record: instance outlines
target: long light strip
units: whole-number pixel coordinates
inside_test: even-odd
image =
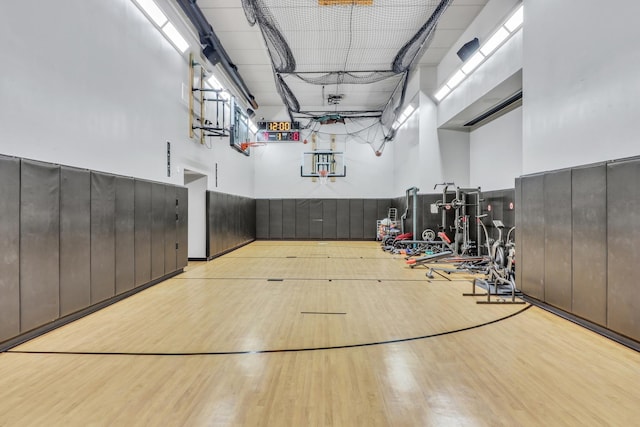
[[[416,108],[412,105],[407,105],[403,111],[394,122],[392,125],[392,129],[396,130],[402,126],[413,114],[416,110]]]
[[[166,16],[153,0],[134,0],[154,23],[160,27],[161,27],[169,20]]]
[[[435,92],[434,97],[439,102],[445,98],[452,91],[468,76],[501,46],[522,26],[524,16],[522,3],[509,17],[491,36],[480,48],[477,52],[473,55],[450,77],[448,81]]]
[[[168,22],[162,27],[162,31],[167,37],[182,54],[188,49],[189,45],[188,43],[172,23]]]
[[[180,53],[184,53],[189,48],[189,44],[182,35],[153,0],[134,0],[134,1],[148,18],[155,24],[157,28]]]

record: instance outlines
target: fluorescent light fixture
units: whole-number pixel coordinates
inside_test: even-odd
[[[522,4],[506,22],[504,25],[511,32],[515,31],[518,28],[523,24],[523,6]]]
[[[187,42],[178,31],[172,23],[169,22],[161,28],[164,33],[182,54],[188,49],[189,45]]]
[[[487,56],[497,49],[502,43],[504,41],[509,37],[509,33],[502,25],[481,48],[480,51],[486,56]]]
[[[135,0],[136,2],[142,9],[152,20],[155,24],[161,27],[169,20],[166,16],[156,4],[153,0]]]
[[[519,28],[523,25],[523,5],[521,4],[504,23],[498,29],[476,53],[468,59],[438,91],[434,94],[434,98],[439,102],[443,99],[458,85],[480,65],[488,57],[497,49]]]
[[[414,107],[411,105],[407,105],[407,106],[402,113],[401,116],[405,116],[405,120],[415,111],[415,107]]]
[[[252,122],[254,121],[249,121],[249,126],[248,126],[251,133],[256,134],[258,130],[257,126]]]
[[[441,101],[447,95],[448,95],[451,90],[447,85],[444,85],[441,89],[437,91],[434,95],[437,101]]]
[[[207,80],[207,81],[212,88],[218,90],[223,89],[222,85],[220,83],[215,76],[216,75],[211,75]]]
[[[446,85],[452,89],[456,87],[466,76],[464,72],[462,70],[458,70],[449,80]]]
[[[392,124],[392,128],[395,130],[396,130],[400,127],[400,123],[397,121],[396,121]]]
[[[470,58],[468,60],[462,67],[461,69],[464,73],[468,75],[469,74],[474,70],[481,64],[485,57],[480,51],[478,51]]]

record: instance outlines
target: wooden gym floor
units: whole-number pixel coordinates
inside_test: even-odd
[[[474,298],[460,296],[472,287],[466,276],[454,276],[427,281],[425,268],[409,269],[401,256],[385,254],[375,242],[273,242],[259,241],[212,261],[190,265],[185,273],[75,322],[0,354],[0,426],[176,426],[545,426],[638,425],[640,418],[640,354],[540,309],[526,305],[477,305]]]

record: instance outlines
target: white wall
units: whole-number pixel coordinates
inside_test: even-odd
[[[271,143],[254,149],[255,161],[255,198],[376,198],[393,197],[393,155],[386,148],[382,156],[377,157],[372,147],[368,144],[343,135],[336,135],[336,151],[345,152],[346,177],[336,177],[335,181],[322,184],[318,181],[312,183],[312,178],[299,176],[302,162],[302,153],[313,151],[310,143]],[[321,134],[318,138],[318,149],[330,149],[329,135]]]
[[[470,182],[474,187],[479,186],[485,191],[511,188],[515,187],[515,177],[522,175],[522,107],[519,107],[477,129],[470,133]]]
[[[457,131],[440,129],[438,132],[438,140],[440,147],[441,159],[443,175],[441,182],[454,182],[458,187],[468,188],[470,185],[476,188],[477,184],[474,182],[470,182],[470,160],[469,133],[464,131]]]
[[[404,194],[406,189],[413,187],[420,187],[420,178],[422,166],[420,156],[420,122],[422,114],[419,108],[405,123],[398,131],[395,140],[389,144],[393,147],[393,155],[394,159],[393,170],[395,179],[394,186],[394,192],[395,198]]]
[[[252,160],[232,151],[228,145],[209,149],[188,138],[188,107],[183,95],[183,85],[188,86],[188,60],[168,42],[130,0],[91,1],[63,0],[52,2],[26,0],[17,2],[5,2],[0,18],[0,54],[2,58],[2,71],[0,75],[0,153],[175,184],[183,184],[182,170],[186,167],[213,177],[215,162],[223,165],[220,171],[221,191],[251,196],[253,191]],[[168,178],[166,163],[166,141],[172,142],[172,175]],[[185,32],[195,49],[200,50],[196,40]],[[159,4],[167,8],[168,0],[160,0]]]
[[[524,87],[523,170],[525,174],[631,156],[640,154],[637,122],[640,115],[640,50],[638,46],[638,25],[637,18],[640,14],[640,2],[632,1],[605,3],[593,0],[525,0]]]

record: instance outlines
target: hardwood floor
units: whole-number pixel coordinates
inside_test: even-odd
[[[185,273],[0,355],[0,426],[44,425],[281,426],[393,426],[636,425],[640,416],[640,354],[530,305],[477,305],[474,298],[460,296],[471,289],[467,276],[440,277],[428,282],[424,268],[409,269],[401,257],[382,252],[375,242],[256,242],[217,259],[187,269]]]

